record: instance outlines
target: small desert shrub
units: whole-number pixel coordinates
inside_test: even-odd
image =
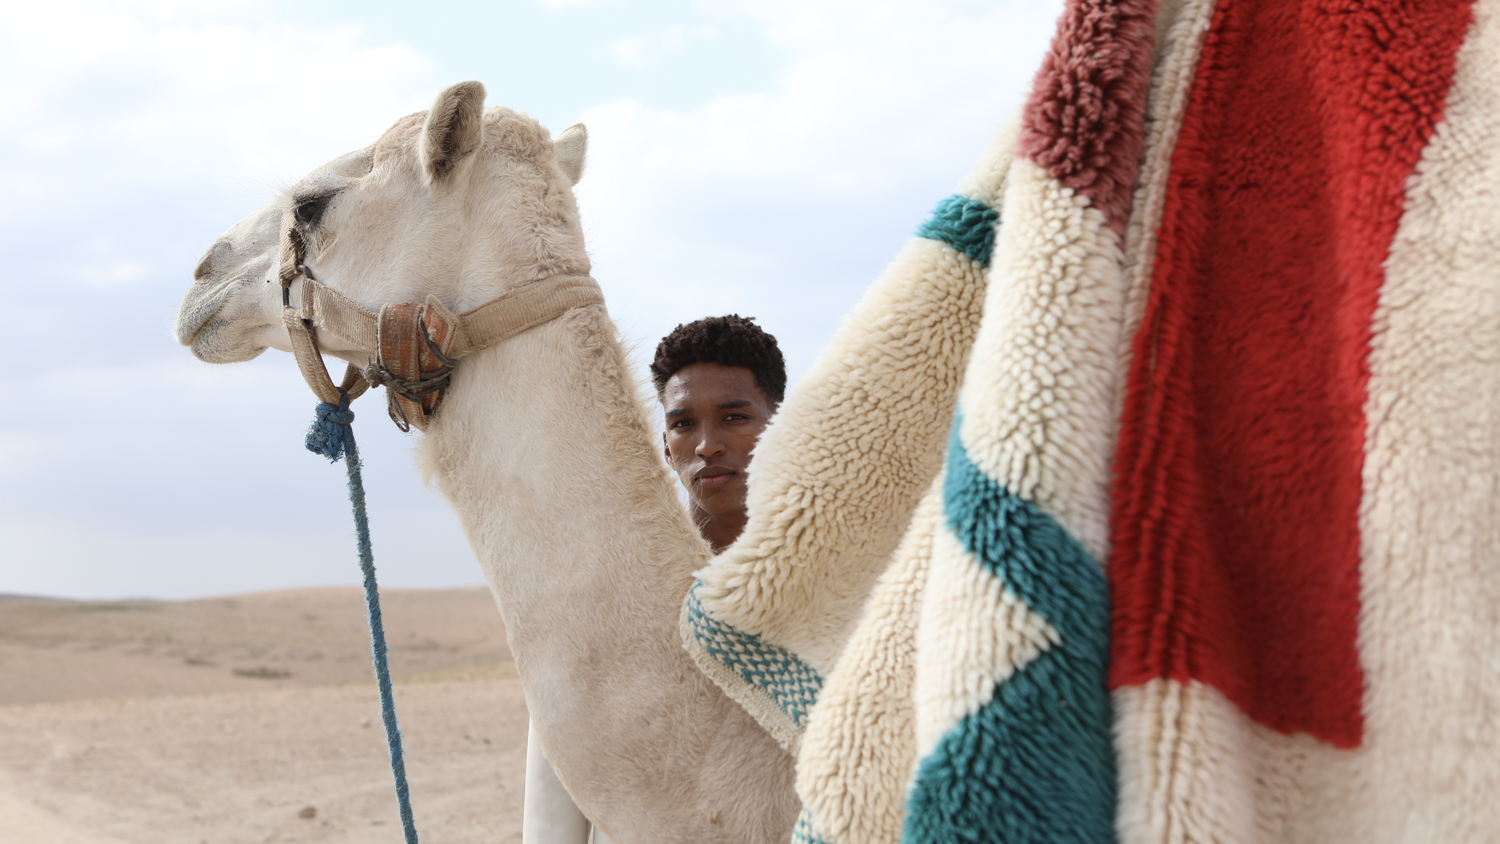
[[[236,668],[232,670],[235,675],[254,678],[267,679],[276,679],[289,677],[292,673],[285,669],[275,668],[264,666],[259,666],[252,668]]]

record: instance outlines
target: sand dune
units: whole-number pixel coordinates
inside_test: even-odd
[[[118,602],[6,601],[0,604],[0,844],[198,844],[202,842],[398,842],[402,841],[370,667],[362,598],[358,590],[339,588],[269,593],[190,602]],[[526,712],[497,613],[486,589],[436,591],[390,590],[383,601],[418,830],[424,840],[451,842],[519,841]]]

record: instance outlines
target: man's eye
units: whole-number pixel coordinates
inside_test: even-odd
[[[673,422],[670,427],[674,429],[687,426],[691,424],[690,420],[681,419]]]

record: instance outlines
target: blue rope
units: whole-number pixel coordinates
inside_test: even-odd
[[[358,538],[358,548],[369,618],[374,667],[380,694],[382,718],[386,734],[406,844],[418,844],[405,772],[401,740],[394,707],[385,640],[362,482],[361,465],[352,430],[353,412],[349,409],[350,399],[347,392],[340,388],[341,401],[338,406],[323,402],[316,408],[316,418],[307,434],[306,448],[335,462],[342,456],[347,466],[349,492]]]

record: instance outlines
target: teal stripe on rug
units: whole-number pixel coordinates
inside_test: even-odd
[[[696,593],[701,583],[695,583],[689,592],[686,604],[690,624],[696,641],[714,659],[736,672],[745,683],[763,689],[782,710],[800,728],[805,727],[808,712],[821,692],[822,679],[818,672],[790,651],[767,641],[755,634],[746,633],[709,615],[704,609]]]
[[[940,842],[1113,842],[1117,787],[1106,676],[1108,648],[1108,603],[1105,576],[1080,543],[1050,516],[988,477],[970,460],[958,434],[960,424],[956,419],[949,445],[944,501],[947,526],[973,558],[1058,631],[1062,640],[996,686],[992,700],[959,722],[920,763],[909,797],[904,844],[936,844]]]
[[[949,438],[944,493],[944,515],[946,524],[962,547],[1064,636],[1090,645],[1079,653],[1079,658],[1096,662],[1102,678],[1106,666],[1108,647],[1108,592],[1104,574],[1081,544],[1050,516],[985,474],[970,458],[959,434],[961,423],[960,410]]]
[[[941,201],[928,220],[919,227],[916,236],[939,241],[964,254],[984,267],[988,267],[993,249],[996,226],[1000,217],[999,212],[983,202],[957,195],[953,195]]]
[[[799,815],[793,831],[792,844],[829,844],[816,830],[813,823],[811,811],[804,807]]]

